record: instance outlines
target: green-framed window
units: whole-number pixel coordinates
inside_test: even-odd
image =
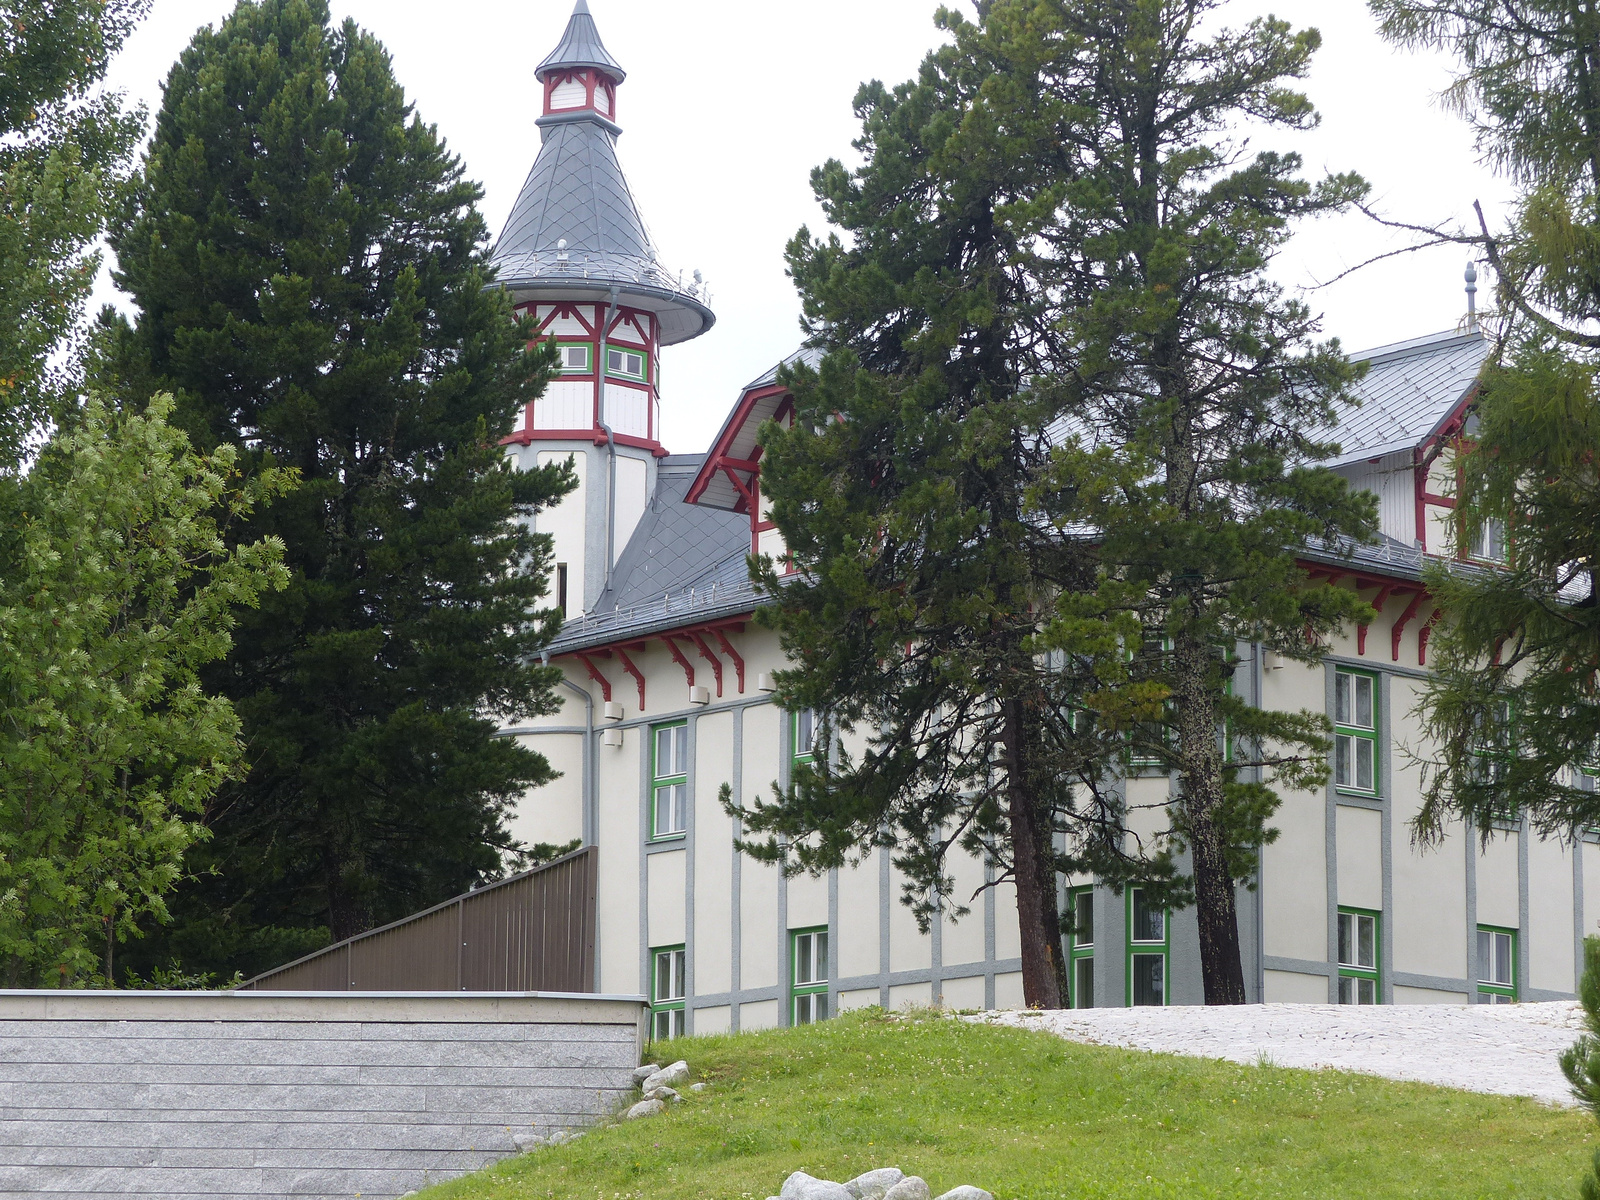
[[[1381,940],[1381,915],[1374,911],[1356,908],[1339,907],[1337,917],[1338,1001],[1342,1004],[1378,1004],[1383,999],[1380,984]]]
[[[807,709],[791,713],[791,752],[793,760],[797,763],[810,763],[814,761],[816,741],[818,734],[818,722],[815,710]]]
[[[1513,746],[1513,714],[1510,702],[1505,699],[1491,702],[1483,719],[1479,722],[1474,747],[1476,772],[1479,783],[1497,783],[1503,779],[1509,767]]]
[[[1094,930],[1094,889],[1091,885],[1072,889],[1069,893],[1069,912],[1071,917],[1072,929],[1068,939],[1069,953],[1069,1008],[1094,1008],[1095,935]]]
[[[608,345],[606,352],[607,376],[628,379],[644,382],[648,380],[649,355],[643,351]]]
[[[688,735],[687,722],[652,726],[652,776],[651,837],[656,838],[683,836],[687,828],[688,802],[687,772],[688,754]]]
[[[1478,996],[1480,1003],[1515,1003],[1518,998],[1517,944],[1518,930],[1479,924],[1477,928]]]
[[[593,347],[590,343],[572,342],[558,342],[557,347],[559,358],[559,369],[562,374],[588,374],[593,372]]]
[[[686,973],[686,948],[682,945],[652,949],[651,1012],[651,1035],[653,1040],[665,1040],[685,1035]]]
[[[1170,920],[1167,911],[1153,902],[1145,889],[1130,886],[1127,890],[1127,1001],[1129,1006],[1164,1006],[1170,999],[1169,959],[1170,955]]]
[[[792,1025],[810,1024],[828,1018],[829,954],[829,934],[826,927],[790,931],[790,1015]]]
[[[1379,713],[1379,685],[1377,676],[1369,672],[1340,669],[1335,672],[1333,773],[1335,786],[1340,791],[1374,794],[1379,790],[1380,759],[1378,741]]]

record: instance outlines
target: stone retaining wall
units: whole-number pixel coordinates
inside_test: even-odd
[[[60,1199],[97,1197],[390,1197],[476,1169],[516,1152],[513,1137],[587,1124],[630,1094],[646,1031],[646,1005],[636,997],[525,993],[521,994],[55,992],[0,992],[0,1197],[51,1195]]]

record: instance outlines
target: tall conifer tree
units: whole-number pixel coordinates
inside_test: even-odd
[[[1425,696],[1424,715],[1438,753],[1416,827],[1425,838],[1438,838],[1450,819],[1465,818],[1486,837],[1509,812],[1523,812],[1541,832],[1572,838],[1600,821],[1600,455],[1600,117],[1600,13],[1592,3],[1522,0],[1511,20],[1504,5],[1486,0],[1371,0],[1386,35],[1403,44],[1444,48],[1458,56],[1458,75],[1446,97],[1470,119],[1484,156],[1512,179],[1520,194],[1507,228],[1491,230],[1486,223],[1467,238],[1494,268],[1499,311],[1491,319],[1496,344],[1474,398],[1469,440],[1458,457],[1457,544],[1500,556],[1493,570],[1467,570],[1436,563],[1428,582],[1449,616],[1433,642],[1436,666]]]
[[[155,954],[176,954],[189,969],[258,969],[329,936],[342,938],[493,877],[515,849],[504,820],[519,794],[553,777],[544,758],[495,733],[495,720],[550,711],[555,673],[536,660],[560,618],[543,607],[549,544],[525,520],[571,487],[565,470],[511,471],[497,443],[550,373],[550,352],[527,349],[528,332],[488,282],[486,229],[475,207],[482,193],[407,103],[382,45],[351,22],[331,27],[326,0],[244,0],[218,28],[202,28],[169,75],[135,210],[114,236],[119,282],[139,307],[108,368],[130,382],[175,393],[178,420],[202,446],[231,442],[250,464],[294,468],[301,486],[263,510],[239,536],[280,535],[293,582],[243,623],[217,683],[239,709],[248,748],[249,778],[225,791],[208,816],[215,838],[190,859],[199,880],[176,906],[180,924]]]

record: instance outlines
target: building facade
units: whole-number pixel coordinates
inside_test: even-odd
[[[615,156],[622,80],[581,0],[559,46],[536,70],[543,88],[542,149],[495,250],[501,280],[561,348],[563,375],[525,414],[506,451],[522,466],[575,457],[581,486],[539,523],[556,541],[557,593],[569,620],[549,653],[566,673],[563,712],[504,733],[528,741],[564,774],[521,802],[514,831],[525,840],[592,844],[599,857],[597,989],[650,995],[656,1036],[803,1023],[862,1005],[1016,1006],[1023,1002],[1014,891],[1005,883],[983,891],[966,918],[937,920],[925,935],[900,901],[901,877],[882,850],[851,868],[793,880],[734,851],[738,830],[717,799],[724,783],[744,800],[783,785],[811,750],[812,716],[781,711],[770,701],[771,675],[784,664],[774,635],[750,623],[760,598],[747,578],[746,555],[782,551],[761,500],[759,427],[788,404],[775,367],[743,389],[706,454],[668,455],[661,440],[660,352],[708,330],[714,320],[699,282],[687,286],[660,266]],[[1253,704],[1326,712],[1336,725],[1332,777],[1322,792],[1286,794],[1254,888],[1239,893],[1247,984],[1253,1001],[1458,1004],[1572,997],[1581,967],[1582,936],[1600,920],[1600,839],[1568,844],[1533,836],[1524,820],[1499,828],[1485,846],[1461,827],[1424,851],[1410,840],[1427,754],[1416,712],[1438,610],[1422,577],[1430,554],[1497,559],[1504,539],[1492,530],[1476,547],[1456,547],[1449,495],[1450,448],[1463,433],[1470,390],[1489,345],[1473,326],[1370,350],[1361,406],[1343,417],[1334,469],[1379,497],[1381,539],[1348,555],[1310,546],[1303,556],[1309,575],[1357,590],[1379,613],[1372,625],[1343,631],[1313,668],[1241,645],[1239,679]],[[1086,879],[1061,879],[1061,894],[1086,932],[1067,944],[1074,1005],[1185,1004],[1203,1001],[1193,912],[1164,912]],[[1121,779],[1131,810],[1166,797],[1174,783],[1160,766]],[[960,894],[988,883],[984,862],[964,858],[953,865]]]

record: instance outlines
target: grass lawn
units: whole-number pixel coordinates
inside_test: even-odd
[[[842,1181],[873,1167],[893,1165],[928,1178],[935,1194],[965,1182],[988,1188],[1000,1200],[1304,1197],[1357,1200],[1393,1197],[1572,1199],[1594,1143],[1594,1118],[1536,1103],[1348,1074],[1252,1066],[1072,1044],[1042,1033],[986,1027],[935,1017],[892,1017],[871,1009],[808,1028],[686,1039],[652,1057],[688,1059],[694,1078],[714,1085],[659,1117],[600,1128],[574,1144],[537,1152],[421,1193],[424,1200],[698,1200],[718,1198],[766,1200],[793,1169]]]

